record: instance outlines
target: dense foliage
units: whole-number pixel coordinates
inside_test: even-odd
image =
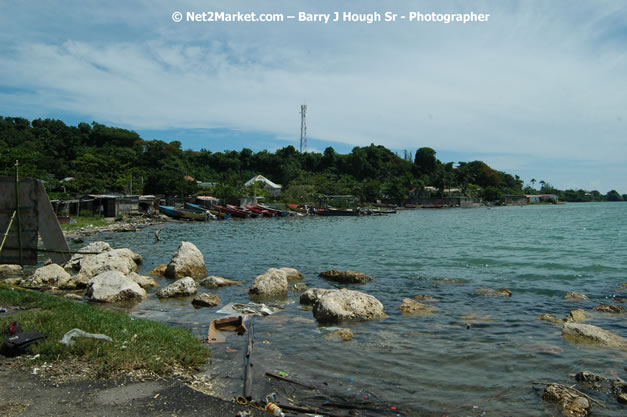
[[[39,119],[30,122],[24,118],[0,117],[0,174],[13,174],[15,161],[19,159],[21,175],[44,179],[50,191],[63,191],[68,194],[113,192],[162,194],[182,196],[200,192],[213,194],[217,197],[234,200],[250,191],[243,188],[244,182],[258,173],[283,186],[282,199],[289,201],[315,201],[319,195],[353,195],[363,202],[382,200],[401,202],[407,199],[411,188],[421,190],[426,186],[437,187],[436,195],[444,195],[445,190],[456,189],[464,195],[498,201],[508,194],[538,193],[534,188],[523,189],[523,182],[519,177],[495,170],[480,161],[452,163],[443,163],[437,159],[435,150],[425,147],[417,149],[413,162],[406,154],[404,158],[380,145],[356,147],[348,154],[338,154],[331,146],[322,153],[300,153],[291,145],[272,153],[267,151],[255,152],[249,149],[219,152],[183,150],[179,141],[144,140],[136,132],[95,123],[70,126],[59,120]],[[211,184],[209,190],[198,189],[197,180]],[[590,196],[581,191],[572,191],[574,199],[583,193],[582,201]],[[623,199],[617,192],[612,198]]]

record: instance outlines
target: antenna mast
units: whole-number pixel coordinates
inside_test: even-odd
[[[303,104],[302,106],[301,104],[301,123],[300,146],[300,152],[306,151],[307,147],[307,136],[306,117],[307,105]]]

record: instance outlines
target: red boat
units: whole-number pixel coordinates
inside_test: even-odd
[[[260,209],[268,211],[272,213],[276,216],[279,217],[283,217],[287,216],[287,212],[271,208],[272,207],[265,206],[258,204],[254,207],[256,207]]]
[[[263,215],[265,217],[275,217],[274,213],[256,206],[245,205],[246,209],[250,210],[250,211],[259,215]]]
[[[243,218],[247,218],[250,217],[250,213],[238,208],[227,206],[215,205],[214,203],[213,208],[219,211],[230,214],[233,217]]]

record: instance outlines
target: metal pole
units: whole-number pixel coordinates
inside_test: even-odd
[[[19,174],[19,162],[17,159],[15,164],[16,170],[16,179],[15,183],[16,193],[16,202],[17,224],[18,245],[19,249],[19,264],[23,266],[23,260],[22,237],[21,233],[22,225],[21,227],[20,204],[20,197]]]
[[[11,217],[10,221],[1,244],[0,245],[0,253],[1,253],[3,249],[9,233],[10,229],[12,226],[12,224],[16,215],[16,211],[14,211],[12,216]]]

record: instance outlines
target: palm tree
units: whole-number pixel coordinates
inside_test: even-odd
[[[532,186],[532,188],[535,188],[536,180],[535,178],[532,178],[530,182]]]

